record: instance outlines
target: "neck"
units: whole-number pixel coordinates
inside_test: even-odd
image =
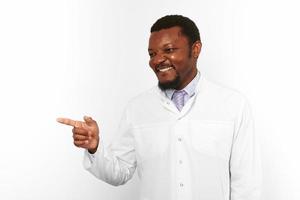
[[[197,74],[197,69],[198,68],[194,67],[193,68],[189,74],[187,75],[189,78],[185,80],[186,81],[180,83],[175,89],[177,90],[181,90],[187,86],[195,77]]]

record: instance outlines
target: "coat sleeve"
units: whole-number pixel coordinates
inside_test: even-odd
[[[234,138],[231,155],[230,162],[230,173],[231,195],[231,200],[259,200],[261,191],[261,165],[259,147],[258,141],[254,131],[254,124],[253,119],[250,108],[249,103],[244,99],[236,125]]]
[[[111,144],[106,148],[101,140],[97,151],[95,154],[91,154],[85,149],[83,163],[85,169],[91,173],[99,179],[104,181],[112,185],[116,186],[124,184],[131,179],[135,171],[136,167],[136,162],[135,151],[133,143],[134,140],[133,137],[130,124],[128,118],[127,112],[125,111],[122,117],[118,131],[117,135]]]

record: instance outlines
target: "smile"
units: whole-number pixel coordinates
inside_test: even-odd
[[[173,69],[173,67],[168,67],[164,68],[158,69],[159,72],[165,72],[171,69]]]

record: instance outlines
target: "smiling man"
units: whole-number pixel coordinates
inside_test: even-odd
[[[155,24],[151,30],[152,33],[149,40],[149,48],[148,50],[150,58],[149,64],[153,70],[156,74],[159,81],[159,86],[162,90],[169,89],[175,89],[180,90],[184,88],[189,83],[194,79],[197,73],[196,63],[201,49],[201,45],[200,38],[198,30],[194,25],[195,33],[191,39],[185,36],[181,27],[177,26],[172,27],[164,29]]]
[[[261,176],[260,171],[260,161],[250,108],[244,96],[235,91],[206,80],[197,68],[197,60],[201,50],[201,42],[198,28],[189,18],[178,15],[170,15],[161,18],[155,22],[151,29],[148,50],[150,58],[149,64],[158,78],[158,85],[134,98],[128,103],[122,118],[117,136],[110,146],[105,147],[99,135],[99,129],[97,123],[90,117],[84,117],[84,121],[76,121],[65,118],[58,118],[59,122],[73,126],[74,145],[85,149],[84,162],[84,167],[98,178],[112,185],[121,185],[130,180],[137,168],[141,186],[140,200],[258,200],[260,195]]]

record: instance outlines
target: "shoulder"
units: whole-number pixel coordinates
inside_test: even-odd
[[[152,105],[159,100],[160,92],[158,86],[154,86],[138,94],[129,100],[127,107],[131,108],[144,107],[148,105],[146,104],[152,104]]]
[[[224,84],[219,83],[215,81],[210,80],[206,78],[203,78],[203,92],[207,93],[212,96],[212,98],[221,100],[227,102],[238,102],[243,103],[247,102],[247,98],[246,97],[242,92],[228,86]]]
[[[235,117],[239,115],[245,108],[250,106],[247,97],[241,92],[235,89],[223,84],[210,80],[203,78],[202,83],[202,85],[199,90],[199,97],[201,98],[197,98],[200,104],[202,102],[205,106],[210,107],[215,110],[220,110],[218,111],[224,112],[224,116],[230,116]]]

